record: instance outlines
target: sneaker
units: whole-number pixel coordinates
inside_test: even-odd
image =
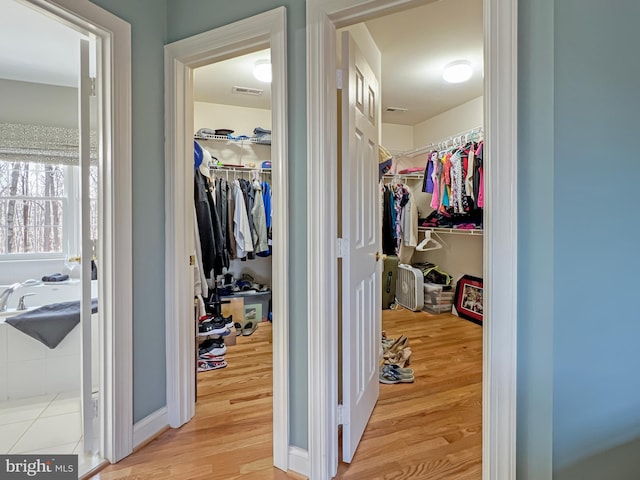
[[[234,327],[233,315],[228,316],[230,317],[221,317],[225,322],[225,326],[230,329],[233,327]]]
[[[220,361],[206,360],[198,360],[198,372],[203,372],[211,370],[219,369],[227,367],[227,362],[224,360]]]
[[[242,335],[242,326],[239,322],[235,322],[234,325],[234,327],[236,331],[236,336],[238,336]]]
[[[199,347],[199,358],[204,356],[208,357],[217,356],[224,356],[227,350],[223,339],[211,339],[202,343]]]
[[[224,361],[226,357],[222,356],[215,355],[209,354],[204,354],[199,356],[199,360],[214,361]]]
[[[223,335],[228,334],[228,329],[226,326],[226,322],[220,318],[213,318],[210,320],[202,321],[199,326],[198,336]]]

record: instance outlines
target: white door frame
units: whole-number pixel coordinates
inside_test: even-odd
[[[102,73],[97,82],[102,101],[99,107],[102,128],[100,134],[103,161],[100,190],[102,194],[100,201],[102,226],[99,251],[102,280],[99,285],[101,325],[100,382],[101,399],[100,410],[103,433],[99,453],[106,459],[114,463],[129,455],[133,448],[132,298],[132,222],[131,151],[132,147],[131,124],[131,31],[130,24],[92,3],[85,0],[21,0],[25,3],[75,29],[94,34],[98,40],[98,62]]]
[[[484,480],[515,480],[516,401],[517,247],[517,0],[484,0],[485,64],[484,108],[486,191],[484,261],[485,309],[483,379],[483,475]],[[332,478],[338,470],[337,374],[337,273],[337,202],[335,181],[337,175],[336,144],[336,66],[335,29],[387,13],[425,4],[425,0],[307,0],[308,184],[308,217],[316,219],[320,213],[325,221],[308,223],[308,318],[309,444],[310,478],[321,480]]]
[[[274,465],[283,470],[288,470],[289,414],[288,327],[288,193],[286,55],[286,8],[281,7],[165,46],[165,101],[166,255],[166,291],[167,405],[170,426],[177,428],[190,420],[195,414],[195,387],[193,379],[195,368],[195,322],[188,321],[193,317],[193,275],[188,261],[194,250],[193,171],[193,69],[262,48],[270,48],[273,77],[271,85],[272,105],[272,133],[273,247],[272,266],[273,290],[273,417]]]

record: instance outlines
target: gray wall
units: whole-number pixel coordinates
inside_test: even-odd
[[[78,128],[78,90],[75,88],[42,84],[4,79],[0,79],[0,123],[19,123],[35,125],[44,125],[69,128]]]
[[[640,258],[637,253],[640,225],[638,221],[638,181],[640,166],[635,149],[638,131],[640,61],[638,55],[637,25],[640,20],[640,3],[635,0],[557,0],[555,4],[555,76],[554,95],[555,137],[553,182],[554,186],[554,241],[555,263],[554,340],[554,404],[553,441],[554,469],[562,468],[592,454],[640,437],[640,347],[640,314],[635,304],[639,293],[634,279],[640,269]],[[637,453],[621,459],[633,460]]]
[[[132,24],[132,113],[133,157],[132,162],[133,190],[133,330],[134,422],[138,421],[166,404],[166,373],[164,305],[164,133],[164,66],[163,47],[166,42],[166,24],[167,20],[166,1],[160,0],[92,0],[97,4]]]
[[[633,279],[640,266],[634,247],[639,228],[635,221],[636,176],[640,175],[640,167],[634,154],[625,152],[635,138],[640,97],[636,94],[640,69],[636,49],[635,26],[640,18],[640,4],[632,0],[615,0],[607,3],[596,0],[519,0],[519,192],[518,445],[518,479],[536,480],[552,478],[566,480],[638,478],[637,440],[640,435],[640,383],[636,370],[640,360],[638,315],[632,304],[636,294]]]
[[[517,414],[517,479],[542,480],[551,479],[552,459],[553,359],[554,252],[553,245],[554,226],[553,151],[554,128],[553,107],[553,26],[553,0],[528,0],[519,2],[519,64],[518,107],[519,111],[518,214],[518,391]]]

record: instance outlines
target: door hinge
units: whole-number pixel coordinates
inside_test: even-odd
[[[343,404],[338,404],[337,413],[337,423],[340,427],[340,425],[344,425],[343,420]]]
[[[342,258],[346,255],[347,243],[345,239],[341,238],[337,238],[336,246],[337,258]]]
[[[96,78],[92,77],[90,79],[89,94],[91,97],[95,97],[96,95]]]
[[[342,69],[337,69],[336,72],[336,79],[337,89],[342,89],[343,87],[343,73]]]
[[[189,258],[189,264],[190,266],[194,266],[195,264],[195,257],[194,255],[190,255]]]

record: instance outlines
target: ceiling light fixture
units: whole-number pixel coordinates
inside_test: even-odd
[[[257,60],[254,66],[253,73],[254,77],[258,80],[265,83],[270,83],[272,80],[272,76],[271,65],[270,60],[266,59],[261,60]]]
[[[443,78],[446,82],[451,83],[462,83],[468,81],[472,77],[473,71],[469,61],[464,60],[460,60],[452,62],[445,66],[443,73]]]

